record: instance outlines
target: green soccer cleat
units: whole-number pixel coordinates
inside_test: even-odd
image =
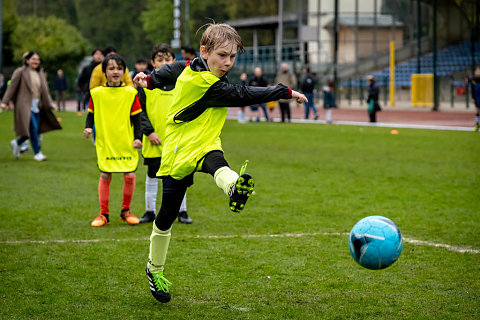
[[[254,184],[252,176],[249,174],[245,173],[248,162],[248,160],[246,160],[242,167],[240,171],[240,175],[236,182],[231,186],[229,193],[229,199],[230,197],[229,205],[230,209],[234,212],[241,212],[244,208],[247,201],[254,189]]]
[[[171,282],[167,280],[164,276],[164,270],[157,273],[151,273],[148,267],[149,264],[147,262],[146,272],[148,279],[151,292],[155,299],[162,303],[166,303],[170,301],[171,297],[169,290],[169,286],[171,285]]]

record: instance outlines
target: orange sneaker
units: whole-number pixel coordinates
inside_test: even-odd
[[[94,227],[101,227],[105,225],[108,225],[109,223],[108,219],[102,214],[98,214],[100,215],[98,216],[92,221],[91,226]]]
[[[120,216],[121,220],[125,221],[130,225],[134,225],[139,224],[139,219],[129,210],[125,210],[127,211],[122,212]]]

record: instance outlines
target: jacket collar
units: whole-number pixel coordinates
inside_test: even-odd
[[[200,56],[199,56],[190,61],[189,60],[189,65],[192,70],[195,71],[199,72],[204,71],[210,71],[210,70],[207,64],[206,60],[205,60]],[[220,78],[222,81],[226,81],[227,79],[228,72]]]

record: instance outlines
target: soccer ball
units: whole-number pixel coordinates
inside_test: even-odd
[[[394,263],[398,258],[402,250],[403,244],[402,234],[396,224],[388,218],[381,216],[369,216],[358,221],[352,229],[349,238],[349,246],[350,252],[354,260],[363,267],[374,270],[386,268]]]

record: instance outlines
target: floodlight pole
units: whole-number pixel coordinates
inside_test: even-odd
[[[190,15],[189,4],[189,0],[185,0],[185,13],[184,22],[185,24],[184,28],[185,40],[185,44],[191,45],[190,44],[190,38],[189,27]]]
[[[334,31],[334,54],[333,69],[334,67],[333,73],[335,86],[334,89],[334,96],[337,97],[337,81],[338,83],[337,74],[338,53],[338,0],[335,0],[334,7],[334,27],[333,25]]]
[[[432,43],[433,49],[433,87],[434,93],[433,91],[434,105],[432,111],[438,111],[438,92],[437,69],[437,0],[433,0],[433,39]]]
[[[281,71],[280,66],[280,65],[282,61],[282,52],[283,32],[283,0],[278,0],[278,28],[276,46],[276,55],[277,71],[279,72]]]
[[[421,72],[421,65],[420,61],[421,55],[421,4],[420,0],[417,0],[417,74],[420,74]]]

